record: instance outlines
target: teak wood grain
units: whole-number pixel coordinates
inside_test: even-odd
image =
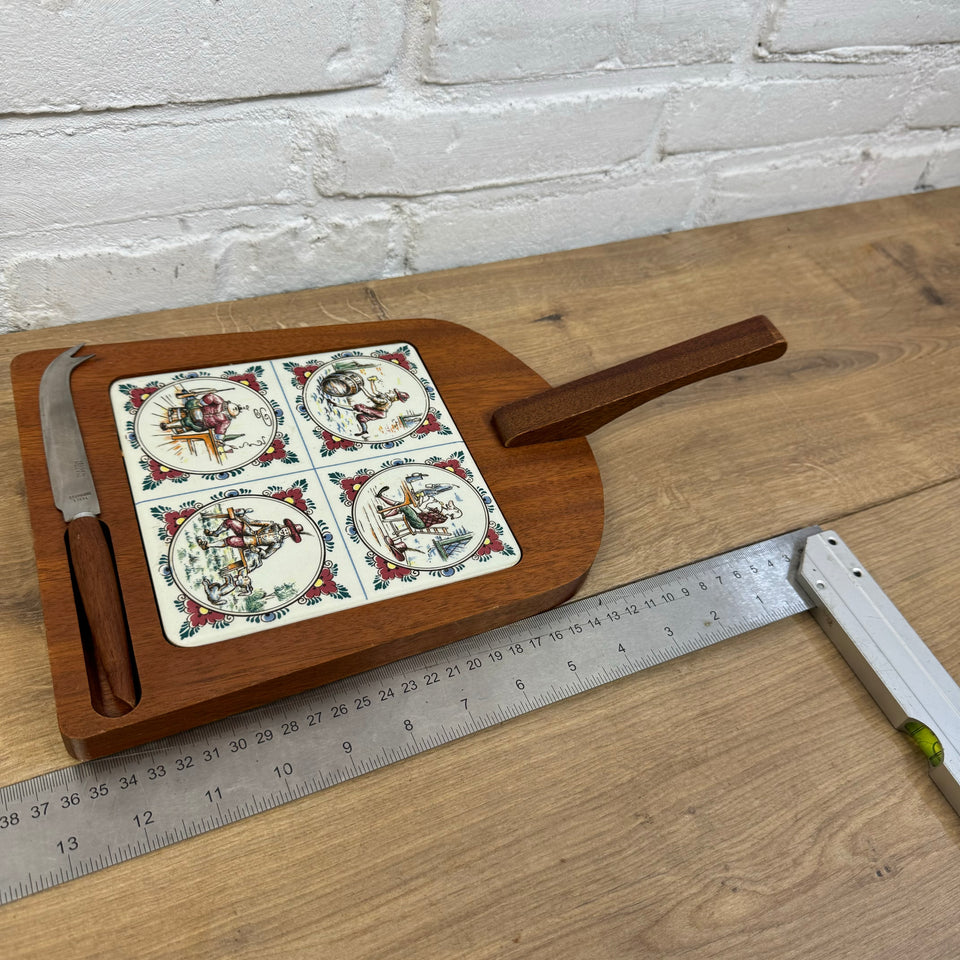
[[[49,957],[258,960],[265,956],[398,960],[412,956],[464,960],[634,960],[638,957],[758,960],[821,957],[953,960],[960,949],[960,827],[907,738],[896,735],[811,618],[803,615],[613,684],[237,824],[0,909],[3,955],[31,960]],[[583,595],[812,522],[835,527],[955,678],[960,676],[960,654],[953,598],[960,594],[960,391],[960,189],[717,227],[505,263],[4,336],[2,356],[90,343],[303,327],[422,315],[444,316],[490,336],[555,385],[763,310],[791,342],[784,359],[667,395],[601,429],[589,439],[604,481],[606,521],[600,551],[580,591]],[[0,424],[0,493],[5,547],[0,553],[0,778],[8,783],[62,766],[17,435],[10,416]],[[0,369],[0,398],[11,404],[6,362]]]
[[[725,326],[655,352],[546,390],[533,396],[513,401],[493,412],[493,423],[505,447],[510,447],[586,436],[640,405],[686,385],[714,376],[779,358],[788,347],[784,338],[767,317],[760,315]]]
[[[133,656],[127,687],[138,677],[141,696],[132,709],[124,709],[123,693],[91,667],[90,645],[85,666],[83,639],[72,592],[70,557],[64,546],[62,517],[55,507],[46,474],[36,397],[40,375],[58,351],[31,352],[15,358],[12,369],[46,625],[61,733],[70,752],[80,758],[96,757],[192,727],[527,616],[566,600],[582,581],[599,546],[603,523],[603,490],[593,454],[583,438],[518,450],[504,450],[491,424],[491,413],[503,402],[541,390],[546,384],[538,374],[485,337],[449,322],[424,319],[250,333],[246,337],[214,336],[86,346],[95,357],[73,371],[72,384],[74,402],[101,507],[100,519],[110,532]],[[112,381],[182,368],[184,356],[197,368],[364,347],[399,340],[411,342],[419,351],[458,428],[516,536],[523,556],[515,568],[323,616],[199,647],[177,647],[164,638],[125,471],[122,466],[108,392]],[[72,569],[79,580],[82,571],[75,556]]]
[[[72,519],[67,526],[68,549],[66,555],[76,583],[79,622],[86,621],[84,633],[88,633],[90,642],[86,649],[86,670],[93,708],[98,714],[108,717],[122,717],[137,705],[137,674],[112,554],[104,525],[93,515]],[[63,604],[58,594],[57,607]]]
[[[787,342],[766,317],[757,315],[560,387],[538,390],[538,375],[489,339],[444,321],[422,319],[250,335],[241,345],[227,335],[91,347],[73,396],[74,406],[85,403],[86,444],[96,485],[98,464],[110,501],[98,519],[88,516],[69,521],[66,552],[50,537],[47,519],[55,495],[42,484],[48,458],[39,463],[36,427],[37,384],[52,359],[45,351],[18,356],[12,364],[25,468],[30,484],[36,548],[61,732],[70,754],[87,760],[191,727],[539,612],[567,599],[582,581],[600,544],[603,512],[599,475],[589,447],[577,439],[641,403],[698,380],[781,357]],[[108,389],[115,380],[162,373],[187,358],[202,368],[224,362],[257,362],[297,353],[318,353],[368,346],[372,334],[381,342],[403,340],[420,344],[429,369],[438,368],[451,412],[469,449],[478,446],[491,469],[482,470],[516,531],[526,529],[518,568],[478,580],[443,585],[404,599],[378,600],[382,607],[347,611],[323,620],[284,625],[265,639],[254,625],[244,638],[220,642],[214,652],[164,643],[156,603],[142,602],[150,585],[133,501],[124,512],[112,500],[126,500],[104,467],[114,453],[115,430],[103,429],[111,421]],[[548,450],[507,451],[496,440],[508,447],[550,442]],[[75,594],[73,607],[65,587],[71,576]],[[123,546],[111,551],[107,536]]]

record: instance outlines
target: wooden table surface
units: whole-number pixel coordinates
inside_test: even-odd
[[[575,958],[957,957],[960,947],[960,820],[935,788],[913,743],[892,729],[811,617],[799,615],[220,830],[0,908],[0,954],[10,958]],[[591,437],[605,485],[606,523],[600,554],[581,593],[590,593],[814,522],[839,532],[955,678],[960,676],[960,513],[960,188],[724,226],[484,266],[0,337],[0,395],[10,411],[9,357],[40,347],[419,316],[454,320],[491,336],[556,384],[761,311],[775,320],[791,346],[781,361],[684,388],[624,417]],[[0,425],[0,488],[5,537],[0,559],[0,783],[11,783],[69,763],[57,731],[13,413]]]

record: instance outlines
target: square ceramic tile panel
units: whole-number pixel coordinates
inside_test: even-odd
[[[220,641],[248,633],[503,569],[520,561],[520,549],[413,345],[397,343],[368,348],[118,380],[111,385],[111,401],[164,633],[173,644],[193,646]]]

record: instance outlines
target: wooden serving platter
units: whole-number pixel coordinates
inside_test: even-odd
[[[94,356],[71,375],[74,402],[115,563],[129,634],[130,667],[137,685],[137,705],[120,717],[105,717],[94,707],[89,632],[77,605],[63,518],[53,501],[41,439],[37,395],[41,375],[59,349],[20,355],[11,368],[58,718],[65,745],[76,758],[96,757],[182,730],[533,614],[568,599],[584,578],[599,546],[603,523],[603,490],[594,457],[583,437],[506,447],[493,423],[493,412],[548,388],[542,377],[491,341],[462,326],[436,320],[410,320],[90,346]],[[366,403],[331,399],[356,387],[358,379],[367,385]],[[327,378],[325,400],[307,388],[313,375]]]
[[[96,758],[531,615],[568,599],[583,581],[599,546],[604,520],[600,474],[584,435],[649,399],[699,379],[780,357],[787,343],[767,318],[758,315],[554,389],[512,354],[470,329],[439,320],[421,319],[90,346],[91,359],[80,364],[76,351],[39,351],[14,358],[12,375],[59,724],[67,749],[77,758]],[[54,439],[70,444],[63,407],[51,404],[59,376],[72,373],[72,398],[101,512],[71,513],[68,528],[54,501],[44,451],[38,389],[53,358],[59,358],[43,389],[50,420],[51,460],[57,462],[64,503],[88,496],[84,472]]]

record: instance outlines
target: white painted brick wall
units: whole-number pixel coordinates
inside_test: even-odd
[[[242,231],[236,236],[228,236],[223,251],[217,258],[219,296],[232,299],[256,296],[266,289],[302,289],[364,279],[382,272],[384,264],[391,264],[401,246],[398,225],[388,209],[348,219],[342,215],[335,219],[303,217],[294,222],[255,232]]]
[[[164,242],[136,250],[109,248],[66,254],[29,254],[15,258],[6,265],[6,280],[10,290],[8,301],[13,329],[48,325],[51,320],[62,323],[140,312],[144,300],[174,307],[210,302],[216,299],[216,266],[202,239],[183,242]]]
[[[805,162],[744,164],[725,170],[717,175],[714,188],[705,202],[703,212],[709,221],[724,222],[744,220],[764,216],[771,195],[783,197],[788,206],[798,209],[817,207],[824,192],[849,193],[855,189],[860,174],[858,155],[848,154],[832,158],[828,163],[819,157],[807,158]]]
[[[773,30],[765,46],[774,51],[800,52],[849,47],[871,47],[950,43],[960,41],[960,10],[956,0],[872,0],[868,2],[839,3],[835,0],[785,0],[772,5]]]
[[[0,332],[508,258],[721,222],[960,184],[960,0],[588,0],[292,0],[284,4],[213,0],[145,4],[127,0],[0,0]]]
[[[602,172],[639,157],[649,147],[664,95],[618,94],[611,96],[530,96],[491,106],[415,108],[399,113],[382,109],[324,117],[319,138],[326,156],[316,180],[321,194],[416,196],[446,192],[460,192],[486,186],[572,176],[590,172]]]
[[[494,197],[481,197],[471,193],[449,196],[419,204],[411,211],[413,220],[407,262],[414,272],[461,265],[465,258],[478,263],[502,259],[505,241],[511,248],[547,252],[628,239],[643,233],[666,232],[686,217],[697,190],[697,180],[676,178],[652,183],[625,182],[598,185],[588,182],[558,190],[552,184],[498,191]]]
[[[910,113],[909,122],[910,127],[960,127],[960,66],[942,69],[934,76],[928,88],[916,101],[916,109]],[[960,17],[960,6],[958,6],[958,17]]]
[[[590,70],[609,70],[667,64],[730,61],[742,46],[756,4],[746,0],[682,0],[638,2],[634,0],[535,0],[489,0],[480,3],[461,0],[435,0],[428,52],[422,76],[429,81],[446,84],[563,75]]]
[[[3,82],[0,86],[0,113],[89,110],[169,103],[221,100],[349,87],[375,83],[382,79],[397,57],[403,17],[402,6],[392,0],[284,0],[282,14],[260,0],[208,0],[173,4],[135,0],[43,0],[36,2],[1,0],[0,5],[0,42]]]
[[[7,132],[0,134],[0,149],[4,173],[0,187],[0,209],[6,211],[0,234],[29,232],[41,228],[108,221],[145,219],[209,208],[286,203],[303,194],[307,175],[297,159],[293,126],[284,113],[259,107],[226,116],[222,110],[187,111],[182,117],[167,111],[156,117],[132,116],[126,113],[71,117],[69,123],[47,117],[9,122]]]
[[[740,149],[876,132],[889,124],[901,113],[907,97],[907,81],[902,77],[881,77],[866,78],[770,80],[700,85],[684,90],[666,118],[665,150],[669,153]]]

